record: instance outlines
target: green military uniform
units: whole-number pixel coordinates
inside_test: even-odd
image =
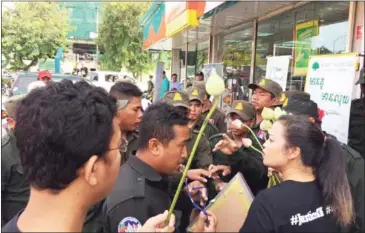
[[[255,195],[261,190],[266,188],[268,180],[267,173],[267,169],[263,163],[262,155],[256,151],[252,149],[241,146],[239,150],[235,152],[231,155],[225,155],[223,152],[219,151],[213,153],[213,160],[214,164],[221,164],[231,166],[232,174],[227,177],[223,177],[224,181],[228,181],[235,176],[237,172],[241,172],[245,178],[250,188],[254,195]],[[256,116],[256,112],[252,105],[246,101],[240,100],[235,100],[232,104],[233,107],[227,112],[228,115],[234,113],[238,115],[241,119],[241,121],[245,122],[254,120]],[[212,147],[222,139],[222,134],[218,134],[213,136],[209,139],[211,143]],[[252,134],[249,131],[246,137],[252,140],[252,145],[256,148],[260,150],[260,147]],[[229,132],[228,136],[233,139],[233,135]]]
[[[14,217],[20,210],[24,209],[29,199],[29,194],[30,190],[29,185],[24,176],[23,166],[22,166],[18,149],[16,145],[16,139],[14,134],[12,130],[9,130],[7,135],[2,137],[1,173],[1,197],[2,215],[1,224],[2,226]],[[15,114],[16,104],[24,98],[24,96],[14,96],[7,101],[4,105],[6,111],[9,116],[14,119]]]
[[[139,134],[137,130],[136,131],[130,132],[127,135],[126,139],[128,143],[127,151],[125,153],[121,153],[123,154],[121,164],[124,164],[128,159],[131,154],[135,154],[138,148],[138,140]]]
[[[204,137],[202,137],[198,146],[196,152],[191,169],[200,168],[207,168],[212,162],[211,150],[210,145],[208,140],[205,135]],[[178,91],[171,91],[166,93],[163,100],[172,105],[176,107],[181,107],[189,109],[189,97],[186,92]],[[191,129],[190,132],[191,136],[186,145],[188,154],[189,156],[191,152],[199,131],[195,129]]]
[[[219,133],[220,133],[216,126],[208,122],[208,123],[204,131],[204,134],[206,138],[210,138],[210,137]],[[199,118],[195,125],[191,128],[197,132],[199,132],[203,124],[205,118],[204,118],[201,116],[199,116]]]
[[[227,130],[226,116],[225,115],[220,109],[216,108],[213,113],[209,120],[209,124],[210,123],[216,127],[220,133],[225,133]],[[205,82],[203,81],[198,81],[197,83],[196,81],[196,86],[200,92],[204,93],[203,100],[203,102],[202,102],[204,105],[204,100],[207,96],[205,88]],[[202,115],[201,115],[203,119],[205,119],[209,112],[210,108],[208,109],[203,109]]]
[[[199,142],[193,161],[190,169],[207,168],[213,161],[211,154],[211,148],[208,139],[204,135]],[[170,91],[165,94],[163,101],[176,107],[181,107],[187,110],[189,109],[189,96],[186,92],[180,91]],[[189,216],[193,207],[188,198],[182,195],[178,202],[179,206],[181,206],[182,216],[180,220],[180,224],[179,228],[180,232],[184,232],[189,223]],[[186,143],[187,151],[189,157],[193,147],[199,132],[199,131],[195,129],[191,129],[190,132],[191,137]],[[171,189],[174,193],[176,189],[181,178],[181,174],[177,174],[169,177],[169,181]]]
[[[205,93],[201,88],[194,86],[191,87],[187,89],[187,93],[189,97],[189,101],[199,101],[203,106],[204,101]],[[220,132],[219,131],[212,123],[211,123],[209,121],[204,131],[204,135],[208,138]],[[193,125],[192,129],[197,131],[199,132],[202,126],[205,119],[201,116],[198,116],[197,122]]]
[[[210,119],[209,118],[209,123],[210,123],[216,127],[219,131],[219,132],[223,133],[226,132],[227,128],[226,118],[224,113],[219,109],[217,109],[219,108],[215,109]],[[202,118],[205,119],[205,118],[208,114],[210,110],[211,109],[207,109],[203,112],[202,113]]]
[[[247,87],[253,90],[260,88],[269,92],[276,98],[280,98],[279,100],[283,99],[282,93],[283,93],[282,87],[276,82],[270,79],[266,79],[264,78],[260,80],[258,84],[251,83]],[[257,135],[261,141],[262,142],[264,142],[265,138],[265,134],[264,133],[260,128],[260,123],[262,122],[256,122],[256,125],[252,127],[253,130]],[[268,107],[274,107],[281,106],[283,102],[279,101],[278,103],[271,106],[265,106]],[[288,94],[291,92],[285,92]]]
[[[346,171],[348,180],[350,185],[352,196],[354,201],[355,217],[355,223],[352,224],[349,232],[364,232],[364,166],[364,160],[360,154],[355,150],[349,146],[339,142],[342,146],[344,154],[344,158],[346,165]],[[292,96],[284,106],[283,109],[289,113],[296,115],[305,115],[310,116],[316,119],[318,123],[321,122],[317,119],[318,117],[318,108],[316,103],[310,100],[306,101]],[[335,137],[324,132],[327,137],[337,141],[336,137]]]

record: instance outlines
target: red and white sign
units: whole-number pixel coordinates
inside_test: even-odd
[[[357,25],[356,28],[356,40],[361,40],[362,38],[363,30],[363,26],[361,25]]]

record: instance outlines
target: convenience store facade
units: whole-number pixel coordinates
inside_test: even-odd
[[[255,82],[265,76],[266,70],[267,58],[271,56],[291,56],[286,89],[303,90],[309,57],[313,55],[332,54],[355,52],[365,55],[364,22],[365,3],[344,1],[340,2],[244,2],[168,2],[154,3],[146,13],[141,22],[144,27],[144,48],[154,51],[165,50],[172,50],[172,62],[171,73],[177,73],[181,80],[188,78],[193,78],[195,73],[201,71],[205,63],[223,63],[224,78],[236,80],[232,82],[244,92],[238,90],[235,98],[247,98],[244,93],[248,83]],[[363,67],[364,57],[360,57],[360,67]]]

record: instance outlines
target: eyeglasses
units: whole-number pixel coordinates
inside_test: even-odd
[[[201,206],[194,201],[191,194],[188,189],[188,181],[186,178],[185,183],[185,184],[187,191],[188,196],[194,207],[199,210],[206,216],[208,216],[208,215],[205,209],[206,208],[206,204],[201,207]],[[194,190],[199,189],[204,189],[205,187],[203,186],[199,186],[201,187],[193,187]],[[202,198],[201,193],[199,193],[199,199],[201,200]]]
[[[120,152],[124,153],[126,152],[128,148],[128,144],[129,144],[127,140],[126,139],[122,139],[121,145],[117,148],[107,150],[110,151],[119,149]]]

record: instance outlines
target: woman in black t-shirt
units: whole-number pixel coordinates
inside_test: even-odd
[[[339,232],[341,228],[350,224],[353,219],[352,199],[349,186],[345,172],[345,163],[341,148],[337,142],[327,138],[322,133],[307,117],[295,116],[283,116],[275,123],[269,132],[270,138],[264,145],[264,154],[263,161],[266,166],[271,167],[281,173],[284,181],[275,187],[260,192],[253,201],[245,221],[240,232]]]

